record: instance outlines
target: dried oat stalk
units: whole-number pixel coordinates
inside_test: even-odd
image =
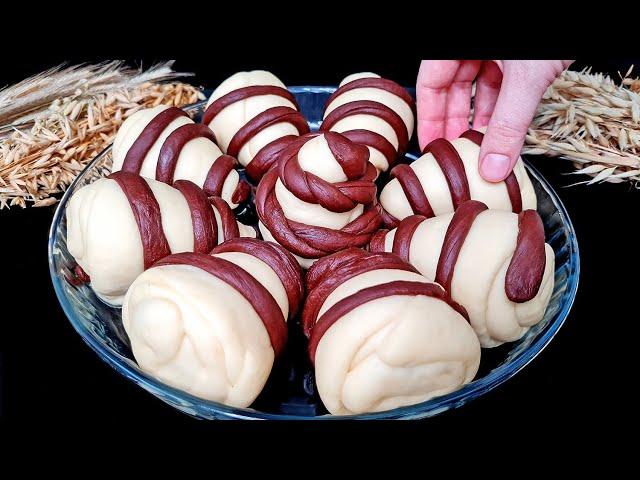
[[[118,128],[126,118],[140,109],[161,104],[183,106],[204,99],[203,94],[193,86],[181,82],[161,83],[186,75],[171,71],[171,63],[155,66],[145,71],[129,69],[120,62],[111,62],[106,64],[50,70],[0,92],[0,135],[0,208],[51,205],[57,201],[56,195],[64,191],[82,169],[99,153],[112,142]]]
[[[638,185],[640,181],[640,79],[630,78],[633,65],[618,84],[602,73],[592,74],[589,68],[580,72],[567,71],[549,87],[540,105],[528,133],[523,153],[540,154],[567,159],[573,162],[576,169],[574,173],[591,175],[591,179],[573,184],[609,182],[617,183],[627,181]]]

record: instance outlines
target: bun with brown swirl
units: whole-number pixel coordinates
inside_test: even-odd
[[[405,218],[396,229],[378,231],[371,240],[370,249],[376,252],[386,251],[395,253],[410,263],[428,279],[437,282],[450,292],[453,299],[464,306],[483,347],[492,347],[518,339],[543,318],[553,290],[555,257],[553,250],[545,241],[543,223],[535,210],[526,210],[517,214],[507,211],[489,210],[485,204],[472,200],[462,204],[455,212],[428,219],[417,215]]]
[[[391,80],[385,79],[374,73],[364,72],[350,75],[341,82],[338,88],[327,101],[321,131],[333,131],[341,133],[354,142],[366,145],[370,151],[370,160],[379,171],[387,171],[404,154],[413,132],[415,103],[410,94],[401,86]]]
[[[123,323],[129,338],[134,356],[140,367],[168,384],[202,398],[237,407],[248,407],[263,389],[275,360],[285,347],[287,336],[287,320],[295,315],[304,295],[300,268],[294,258],[280,246],[254,239],[236,238],[225,242],[214,249],[211,254],[181,253],[165,257],[139,276],[128,290],[123,305]]]
[[[537,200],[535,192],[521,159],[517,162],[513,171],[504,181],[496,183],[485,181],[480,175],[478,168],[478,159],[483,133],[473,130],[469,130],[451,142],[443,138],[437,139],[426,146],[422,156],[409,165],[403,164],[398,165],[390,172],[393,178],[380,192],[380,202],[385,211],[385,223],[389,226],[396,226],[399,221],[413,214],[418,214],[428,218],[453,212],[463,203],[471,199],[481,201],[493,209],[505,210],[517,213],[529,209],[536,209]]]
[[[278,78],[270,72],[257,70],[246,72],[238,72],[227,79],[216,88],[209,99],[201,122],[212,129],[223,152],[236,158],[246,169],[247,175],[256,182],[274,165],[278,154],[288,143],[299,135],[310,132],[307,123],[300,113],[295,98]]]
[[[357,248],[351,248],[319,260],[307,272],[306,282],[308,293],[302,316],[303,328],[309,339],[309,353],[315,368],[316,385],[323,403],[332,414],[355,414],[380,411],[418,403],[455,390],[474,379],[480,360],[480,348],[478,340],[466,318],[466,312],[438,285],[430,282],[397,256],[389,253],[369,253]]]
[[[365,246],[381,223],[380,207],[376,201],[376,186],[374,182],[377,174],[375,167],[368,161],[369,153],[366,147],[354,143],[338,133],[327,132],[323,134],[307,134],[291,142],[279,155],[278,166],[267,173],[260,182],[256,194],[256,208],[260,221],[259,228],[264,238],[281,244],[297,257],[303,267],[308,268],[316,259],[353,246]]]
[[[233,208],[248,198],[250,186],[241,178],[235,169],[238,164],[234,158],[223,154],[215,143],[215,137],[212,131],[204,125],[194,123],[184,111],[177,107],[159,106],[140,110],[125,120],[117,132],[112,150],[113,158],[112,172],[123,171],[134,173],[172,185],[177,180],[190,180],[203,189],[207,195],[221,197]]]
[[[173,253],[184,252],[196,252],[209,253],[213,247],[227,239],[243,236],[256,236],[255,230],[237,222],[228,204],[219,197],[208,198],[204,191],[188,180],[177,180],[172,186],[131,173],[120,171],[86,186],[75,192],[69,201],[66,217],[67,221],[67,246],[79,267],[90,279],[91,286],[98,296],[110,304],[119,305],[127,289],[138,275],[162,258]]]

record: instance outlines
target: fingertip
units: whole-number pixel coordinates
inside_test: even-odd
[[[487,153],[480,159],[479,170],[483,179],[490,182],[500,182],[506,179],[506,178],[511,172],[515,164],[515,161],[513,161],[506,155],[498,153]]]

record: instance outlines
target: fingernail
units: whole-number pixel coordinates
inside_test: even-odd
[[[485,155],[480,165],[480,172],[483,178],[486,180],[494,182],[502,181],[508,174],[510,163],[509,157],[502,154],[490,153]]]

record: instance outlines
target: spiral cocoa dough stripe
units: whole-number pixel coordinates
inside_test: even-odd
[[[387,171],[407,149],[407,145],[413,133],[415,104],[413,99],[403,87],[392,81],[370,72],[364,72],[347,76],[327,101],[321,131],[333,131],[341,133],[354,142],[366,145],[370,151],[370,160],[379,171]]]
[[[199,397],[237,407],[248,407],[263,389],[274,362],[285,346],[287,335],[286,320],[295,314],[303,293],[301,272],[296,262],[282,247],[253,239],[232,239],[220,245],[210,254],[182,253],[166,257],[138,277],[127,291],[122,310],[123,324],[129,338],[134,356],[141,368],[165,382]]]
[[[223,154],[215,143],[215,134],[205,125],[194,123],[182,109],[160,105],[156,107],[141,110],[126,119],[118,131],[113,146],[113,172],[121,170],[134,173],[172,185],[177,180],[189,180],[203,188],[208,195],[222,197],[233,209],[246,199],[250,192],[250,187],[245,181],[241,180],[236,168],[238,164],[234,158]]]
[[[422,216],[411,216],[404,219],[397,228],[390,231],[381,231],[375,235],[369,247],[374,252],[386,251],[404,255],[417,270],[428,279],[439,283],[449,290],[453,299],[465,308],[483,347],[491,347],[520,339],[530,327],[542,320],[551,296],[554,284],[555,256],[552,248],[544,242],[544,229],[539,215],[533,209],[517,213],[488,209],[485,204],[472,200],[461,205],[457,212],[428,219]]]
[[[67,211],[67,247],[79,266],[91,280],[91,286],[98,296],[111,305],[120,305],[127,289],[136,277],[155,262],[171,253],[196,251],[208,253],[215,245],[229,238],[240,236],[255,237],[256,233],[254,229],[237,222],[230,208],[224,200],[214,197],[208,198],[200,188],[186,180],[178,180],[175,187],[131,173],[121,171],[112,174],[80,189],[71,197]]]
[[[307,288],[309,292],[302,315],[308,323],[309,353],[315,367],[316,384],[323,403],[332,414],[355,414],[380,411],[418,403],[455,390],[474,379],[480,360],[480,344],[466,318],[464,309],[455,303],[439,285],[430,282],[398,257],[387,253],[372,254],[353,248],[319,260],[307,271]]]
[[[453,212],[461,204],[470,199],[482,201],[490,208],[518,213],[523,210],[536,209],[537,201],[534,189],[521,159],[517,162],[512,174],[503,182],[494,183],[485,181],[479,174],[478,160],[483,134],[477,131],[469,130],[453,141],[438,138],[425,147],[424,154],[410,165],[399,165],[391,171],[392,179],[380,192],[380,202],[385,211],[385,223],[395,226],[397,222],[413,214],[423,215],[429,217]]]
[[[278,167],[269,171],[262,179],[256,192],[256,208],[260,220],[259,225],[263,238],[280,244],[293,253],[304,268],[308,268],[316,259],[353,246],[365,246],[381,224],[380,207],[376,201],[375,168],[368,160],[368,150],[364,146],[353,143],[341,135],[332,131],[324,134],[307,134],[290,143],[279,156]]]
[[[202,121],[212,129],[215,134],[222,151],[237,158],[246,169],[247,174],[256,182],[273,166],[279,153],[292,140],[298,136],[310,132],[306,121],[299,111],[294,97],[280,80],[269,72],[256,70],[247,72],[238,72],[227,79],[216,88],[209,99]]]

